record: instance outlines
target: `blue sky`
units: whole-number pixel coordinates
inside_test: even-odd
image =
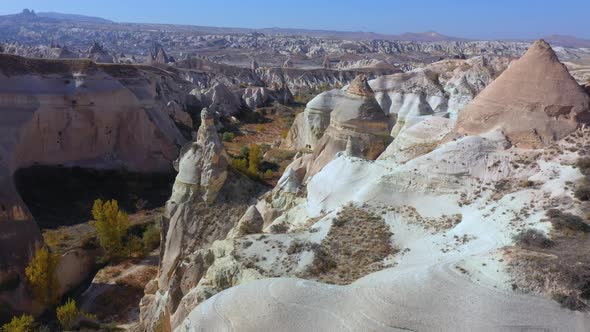
[[[590,39],[590,0],[440,0],[257,0],[102,0],[98,1],[80,0],[0,0],[0,14],[20,12],[24,7],[40,11],[53,11],[98,16],[122,22],[170,23],[217,26],[259,28],[272,27],[322,29],[350,31],[369,31],[385,33],[419,32],[433,30],[448,35],[472,38],[534,38],[552,34],[567,34]]]

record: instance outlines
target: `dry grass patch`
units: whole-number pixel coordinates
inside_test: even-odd
[[[391,233],[383,218],[369,211],[350,205],[344,208],[333,221],[333,225],[321,245],[317,245],[312,248],[315,255],[312,265],[304,277],[310,278],[323,282],[335,284],[348,284],[366,275],[384,269],[383,260],[390,255],[395,253],[396,249],[390,244]]]

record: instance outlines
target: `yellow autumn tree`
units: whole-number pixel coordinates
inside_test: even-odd
[[[52,254],[45,246],[36,251],[34,256],[25,270],[25,274],[29,285],[35,297],[44,303],[49,304],[53,304],[59,297],[59,282],[57,278],[56,272],[59,261],[59,256]]]
[[[260,147],[256,144],[251,144],[250,149],[248,160],[249,160],[249,165],[248,169],[249,173],[253,176],[257,175],[261,159],[261,152]]]
[[[3,325],[0,331],[7,332],[33,332],[35,326],[33,317],[29,315],[23,315],[19,317],[17,316],[13,317],[11,321],[7,324]]]
[[[104,249],[107,258],[115,257],[122,252],[123,246],[123,239],[126,235],[130,226],[127,214],[119,209],[117,200],[112,200],[104,202],[100,199],[96,199],[94,203],[92,211],[93,216],[96,221],[95,226],[101,247]]]

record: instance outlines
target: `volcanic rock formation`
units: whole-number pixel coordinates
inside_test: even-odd
[[[453,136],[482,134],[494,130],[500,130],[516,146],[526,148],[535,148],[545,146],[568,135],[582,125],[590,123],[590,97],[577,82],[573,79],[564,65],[560,63],[555,53],[545,41],[539,40],[533,44],[524,56],[513,64],[498,78],[478,95],[472,102],[467,105],[459,115]]]
[[[7,55],[0,55],[0,185],[0,281],[0,285],[9,280],[24,280],[24,267],[28,262],[35,248],[41,241],[39,229],[15,188],[13,176],[17,170],[37,164],[75,166],[87,168],[112,169],[124,168],[137,172],[168,172],[180,146],[186,140],[164,110],[163,100],[168,92],[161,88],[159,96],[154,86],[164,78],[175,81],[164,72],[143,71],[130,67],[97,65],[88,60],[47,60],[29,59]],[[0,310],[28,310],[27,297],[21,281],[16,288],[0,287]]]
[[[330,124],[315,149],[312,157],[313,161],[306,176],[309,177],[320,171],[326,164],[333,160],[338,152],[345,151],[347,144],[352,144],[355,156],[370,159],[376,159],[385,149],[391,140],[389,134],[389,120],[377,102],[373,92],[368,83],[365,75],[359,75],[349,86],[343,98],[336,105],[330,116]]]
[[[229,168],[229,160],[215,128],[213,111],[205,109],[202,113],[202,118],[196,141],[189,143],[181,150],[181,155],[174,165],[178,172],[170,200],[167,202],[163,220],[159,275],[153,291],[147,292],[140,305],[141,311],[141,324],[147,331],[169,331],[178,319],[182,320],[187,313],[182,310],[181,301],[199,301],[190,297],[185,298],[192,289],[200,285],[211,262],[207,249],[214,241],[225,239],[231,229],[238,225],[233,236],[258,230],[261,226],[260,215],[253,211],[241,218],[248,207],[251,199],[257,195],[261,189],[259,185]],[[204,295],[199,293],[199,300]]]

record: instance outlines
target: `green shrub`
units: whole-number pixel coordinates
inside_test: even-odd
[[[240,148],[240,152],[242,157],[247,159],[249,156],[249,151],[250,151],[248,147],[249,146],[244,145]]]
[[[59,256],[52,254],[46,247],[42,247],[35,252],[35,254],[25,270],[25,274],[29,285],[35,297],[39,300],[46,304],[53,304],[59,299],[59,282],[57,278],[56,272],[59,261]]]
[[[125,256],[127,257],[131,257],[136,258],[145,256],[146,248],[144,248],[144,247],[142,239],[136,236],[130,236],[129,238],[128,236],[125,246]]]
[[[222,140],[225,142],[232,142],[235,137],[235,134],[231,132],[224,132],[222,135]]]
[[[10,322],[2,326],[2,332],[34,332],[34,318],[29,315],[23,315],[19,317],[14,316]]]
[[[144,232],[142,237],[143,243],[145,250],[150,251],[155,249],[159,247],[160,243],[160,238],[161,228],[157,225],[150,225]]]

